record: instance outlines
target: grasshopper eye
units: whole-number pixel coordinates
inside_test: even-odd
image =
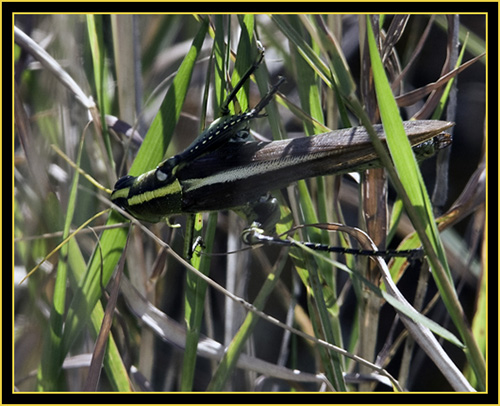
[[[155,173],[157,181],[163,182],[167,180],[168,179],[168,175],[160,169],[157,169],[156,174]]]

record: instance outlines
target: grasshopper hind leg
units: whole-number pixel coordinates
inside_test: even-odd
[[[401,257],[405,258],[410,262],[424,259],[424,253],[422,249],[398,250],[380,250],[376,251],[370,250],[331,246],[309,242],[297,242],[292,239],[282,239],[275,236],[275,226],[280,219],[280,210],[278,200],[268,194],[263,196],[256,201],[249,203],[237,210],[242,215],[246,218],[251,225],[243,230],[241,237],[244,243],[248,245],[264,244],[268,246],[272,244],[291,247],[296,246],[304,246],[316,251],[331,252],[354,255],[383,257],[387,260],[397,257]],[[320,228],[326,228],[321,224],[313,224],[308,226],[314,226]]]

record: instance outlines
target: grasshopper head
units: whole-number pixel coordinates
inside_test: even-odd
[[[120,178],[116,183],[111,197],[111,201],[137,219],[154,223],[161,221],[165,217],[182,212],[182,189],[179,181],[175,178],[164,179],[158,168],[136,177],[129,175]]]

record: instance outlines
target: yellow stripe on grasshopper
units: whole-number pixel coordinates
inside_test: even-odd
[[[173,195],[175,194],[182,193],[182,188],[178,180],[176,178],[173,182],[163,187],[158,188],[153,190],[138,194],[133,196],[128,199],[128,203],[131,207],[145,203],[153,200],[159,198],[169,195]],[[118,190],[114,192],[118,194]],[[126,188],[127,192],[129,188]]]

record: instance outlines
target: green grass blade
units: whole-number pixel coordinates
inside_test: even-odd
[[[50,322],[44,343],[44,349],[38,373],[38,391],[54,391],[59,389],[59,380],[60,366],[64,360],[61,356],[61,346],[63,327],[63,316],[65,312],[68,271],[68,252],[70,247],[66,244],[61,248],[60,253],[62,259],[58,263],[56,279],[54,288],[53,301],[50,316]],[[75,211],[76,205],[78,183],[80,174],[77,170],[74,175],[69,198],[62,240],[66,239],[70,233],[70,229]],[[81,142],[76,163],[80,164],[83,143]]]
[[[212,391],[217,391],[222,390],[231,377],[233,371],[246,342],[253,330],[258,317],[255,314],[249,313],[239,330],[233,338],[228,348],[218,366],[212,378],[207,390]],[[237,58],[235,64],[235,68],[232,78],[232,86],[234,87],[247,70],[254,62],[257,54],[255,41],[253,39],[254,25],[255,23],[253,15],[247,15],[239,18],[241,29],[241,35],[238,44]],[[249,81],[238,93],[238,103],[242,111],[248,110],[249,106]],[[258,83],[266,87],[263,93],[267,92],[267,85],[265,67],[262,63],[255,73]],[[259,305],[263,306],[272,289],[262,289],[257,301],[254,305]],[[273,115],[271,104],[266,107],[266,113]]]
[[[232,87],[236,86],[249,67],[253,64],[256,55],[255,46],[252,40],[255,23],[254,16],[251,14],[246,14],[243,16],[238,16],[241,29],[240,39],[238,42],[237,51],[237,55],[231,80]],[[249,95],[250,81],[247,81],[237,94],[238,103],[242,112],[249,110]],[[233,112],[237,112],[236,108]]]
[[[424,315],[418,312],[412,307],[405,304],[391,296],[384,290],[376,286],[371,282],[362,276],[359,272],[353,271],[347,267],[321,255],[321,254],[306,247],[302,246],[302,250],[312,255],[322,262],[328,263],[332,266],[338,267],[352,276],[353,278],[358,280],[378,297],[386,300],[389,304],[414,321],[423,325],[436,334],[441,337],[460,348],[464,348],[463,343],[451,332],[438,324]]]
[[[136,175],[154,167],[162,159],[180,113],[194,66],[201,49],[207,30],[207,23],[203,22],[190,50],[186,56],[167,94],[163,103],[150,128],[142,146],[129,172]],[[123,229],[112,229],[103,232],[100,242],[104,264],[101,268],[100,256],[95,252],[88,267],[85,278],[75,294],[69,309],[66,324],[63,340],[63,353],[67,352],[87,321],[90,313],[101,294],[99,279],[102,271],[102,282],[106,285],[120,256],[126,240],[127,231]],[[107,224],[112,225],[123,221],[123,217],[114,211],[110,216]]]
[[[191,272],[186,272],[185,312],[186,334],[186,341],[184,354],[180,387],[181,391],[193,391],[193,386],[194,376],[196,371],[197,349],[198,343],[200,336],[203,313],[204,313],[205,298],[207,283],[195,275]],[[200,246],[197,247],[191,259],[191,265],[207,276],[210,270],[210,255],[205,255],[201,256],[201,252],[210,254],[212,251],[217,221],[217,213],[210,213],[205,231],[205,235],[203,239],[205,246],[202,251]],[[203,219],[202,214],[197,214],[192,225],[189,220],[186,225],[186,229],[189,230],[194,227],[194,238],[201,236]],[[186,237],[186,241],[188,245],[196,240]]]
[[[469,327],[465,323],[462,308],[453,285],[444,250],[440,240],[439,233],[433,216],[431,203],[418,167],[405,134],[397,106],[385,74],[383,66],[379,56],[369,18],[368,19],[368,37],[377,98],[390,152],[405,191],[400,191],[407,211],[417,231],[427,253],[432,269],[432,273],[447,309],[468,348],[467,354],[469,361],[478,375],[478,380],[484,384],[485,372],[484,361]],[[409,199],[404,199],[406,193]]]
[[[114,390],[120,392],[129,392],[132,390],[130,382],[130,378],[127,369],[123,363],[122,358],[112,334],[109,339],[103,364],[107,379]],[[77,286],[84,277],[84,272],[86,265],[78,245],[74,239],[69,242],[70,249],[69,256],[69,263],[72,270],[69,276],[71,286]],[[99,300],[91,313],[90,320],[91,334],[94,339],[96,338],[102,325],[104,314],[104,308]]]
[[[206,391],[220,391],[224,389],[224,386],[229,379],[236,365],[238,358],[242,351],[245,343],[252,333],[259,318],[257,314],[249,311],[243,323],[227,348],[209,385]],[[253,304],[256,309],[262,310],[269,296],[272,292],[278,282],[287,257],[283,255],[274,272],[267,277]]]
[[[296,46],[303,57],[323,80],[331,87],[333,81],[332,74],[327,65],[320,59],[315,51],[306,43],[304,39],[292,26],[286,19],[286,16],[280,15],[272,15],[271,18],[279,27],[282,33],[286,35],[290,42]]]
[[[439,104],[432,116],[432,119],[439,119],[442,115],[445,106],[450,94],[453,84],[456,81],[454,76],[447,84],[439,102]],[[456,69],[460,66],[463,59],[466,48],[467,40],[468,37],[466,37],[465,42],[457,59],[455,66]]]
[[[94,83],[96,91],[100,115],[100,127],[102,130],[101,135],[105,145],[107,154],[107,159],[111,168],[115,167],[112,157],[111,145],[105,119],[106,112],[109,111],[109,103],[107,87],[105,80],[108,76],[108,71],[106,65],[106,56],[103,37],[103,15],[87,15],[87,26],[90,45],[93,65]]]
[[[488,309],[487,301],[488,303],[487,282],[487,273],[483,272],[481,275],[480,286],[480,290],[477,301],[476,310],[472,324],[472,330],[475,338],[478,343],[480,350],[484,357],[486,357],[487,351],[487,342],[488,338],[487,334],[488,330]],[[470,381],[472,385],[480,390],[481,388],[474,372],[474,369],[468,364],[465,370],[465,375]]]

